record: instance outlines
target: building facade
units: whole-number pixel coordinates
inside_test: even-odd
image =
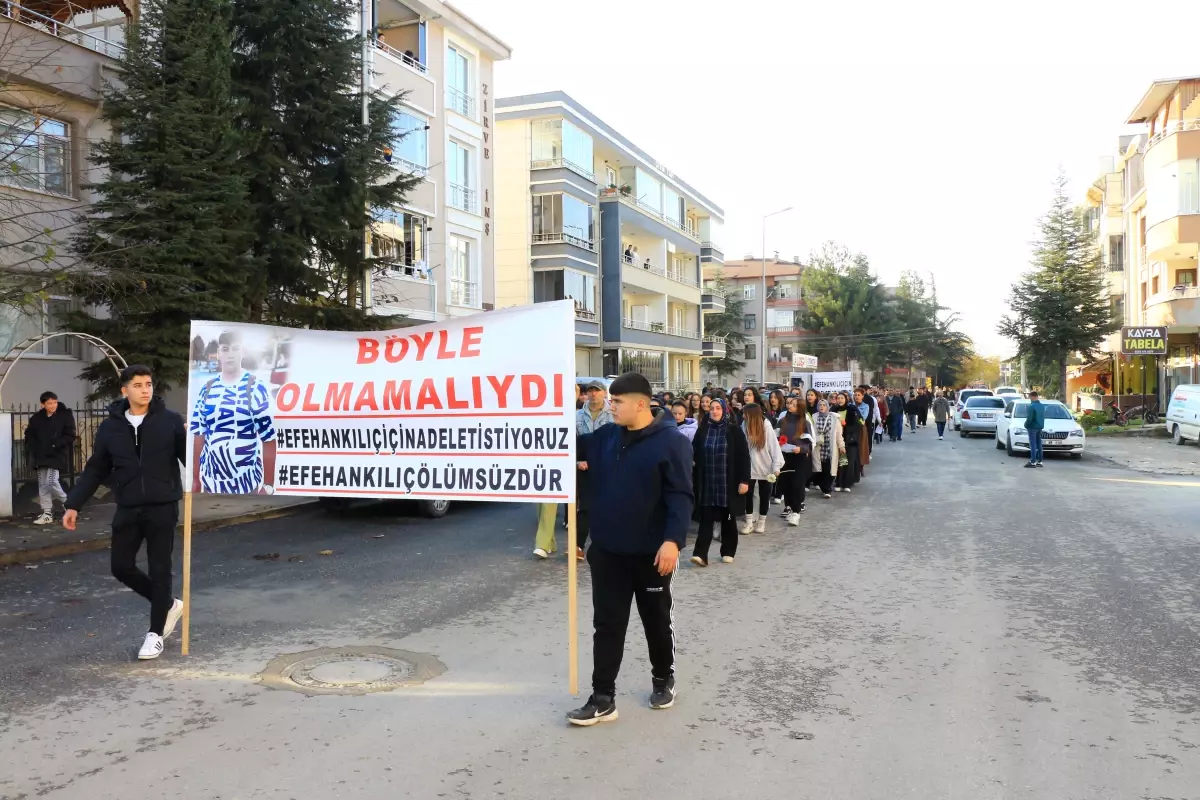
[[[115,79],[128,25],[135,21],[139,5],[133,0],[118,4],[112,0],[55,0],[22,4],[0,1],[0,59],[7,74],[0,86],[0,242],[0,269],[9,274],[45,269],[44,256],[56,270],[71,265],[66,249],[78,215],[93,200],[86,186],[94,177],[89,159],[89,143],[109,136],[111,132],[100,111],[102,84]],[[70,406],[82,405],[91,387],[77,377],[85,364],[99,357],[92,349],[65,336],[33,345],[4,386],[2,406],[34,405],[42,391],[53,390]],[[53,295],[24,311],[0,305],[0,359],[31,338],[65,330],[65,316],[77,307],[71,297]]]
[[[425,321],[472,314],[494,307],[496,233],[493,222],[496,207],[494,186],[495,164],[493,63],[511,57],[511,48],[449,4],[431,0],[369,0],[370,24],[379,35],[366,52],[374,85],[386,93],[403,94],[398,131],[406,134],[394,151],[383,155],[395,169],[424,178],[399,209],[376,212],[381,219],[369,242],[372,254],[390,264],[371,281],[367,302],[376,311]]]
[[[500,163],[496,178],[497,219],[497,307],[570,299],[576,304],[576,374],[598,376],[637,371],[644,373],[656,388],[680,390],[699,386],[703,344],[702,266],[724,261],[719,243],[724,211],[564,92],[552,92],[498,100],[496,129]]]
[[[705,381],[725,385],[740,385],[764,383],[787,383],[793,368],[792,354],[805,352],[802,345],[804,302],[801,281],[803,267],[798,256],[786,261],[776,253],[765,260],[748,255],[742,260],[732,260],[720,265],[706,265],[704,271],[706,291],[715,292],[714,284],[721,278],[727,293],[736,293],[743,302],[743,334],[747,338],[743,351],[735,357],[744,362],[742,369],[733,375],[719,379],[715,374],[705,374]]]

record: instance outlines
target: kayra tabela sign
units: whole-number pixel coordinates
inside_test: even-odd
[[[192,367],[189,382],[191,491],[203,493],[569,503],[575,491],[574,313],[570,300],[495,312],[385,332],[336,332],[288,329],[246,324],[198,321],[191,323]]]
[[[1161,326],[1153,327],[1122,327],[1122,353],[1126,355],[1165,355],[1167,351],[1167,329]]]

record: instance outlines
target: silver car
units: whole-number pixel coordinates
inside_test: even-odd
[[[1004,413],[1006,402],[1004,398],[991,396],[974,396],[967,399],[960,415],[959,424],[960,434],[964,439],[973,433],[985,433],[994,435],[997,427],[997,419]]]

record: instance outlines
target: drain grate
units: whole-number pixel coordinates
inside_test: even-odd
[[[366,646],[348,646],[335,648],[324,648],[280,656],[270,662],[259,677],[260,683],[271,688],[294,691],[309,695],[361,695],[417,686],[445,672],[446,668],[438,659],[430,655],[392,649]]]

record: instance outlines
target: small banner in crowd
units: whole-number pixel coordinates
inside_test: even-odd
[[[190,487],[194,493],[429,499],[464,501],[573,502],[575,489],[574,316],[570,300],[482,314],[384,332],[331,332],[205,321],[192,322],[192,367],[189,381]]]
[[[853,387],[851,372],[818,372],[813,374],[811,388],[822,394],[837,391],[851,391]]]

